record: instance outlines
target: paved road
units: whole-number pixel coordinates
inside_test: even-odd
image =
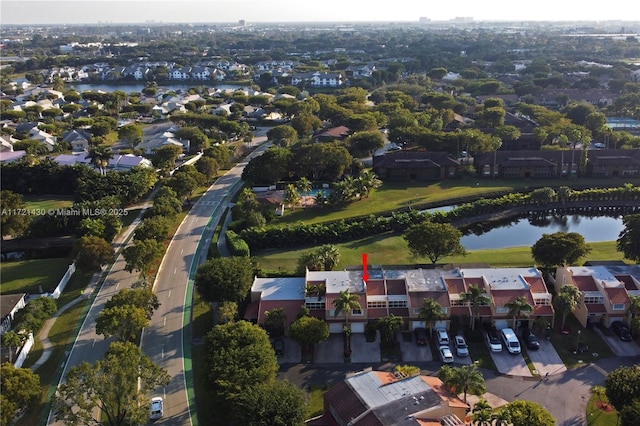
[[[154,291],[161,305],[152,318],[149,327],[144,330],[141,346],[144,352],[159,366],[166,369],[171,377],[169,385],[150,396],[160,396],[164,398],[164,416],[154,424],[191,425],[196,416],[192,380],[189,326],[190,310],[193,287],[190,276],[206,258],[207,251],[214,231],[220,219],[235,191],[241,188],[241,174],[248,161],[263,152],[267,148],[267,144],[263,144],[244,161],[219,178],[193,206],[174,236],[163,259],[154,284]],[[266,136],[258,136],[253,141],[254,145],[266,141]]]

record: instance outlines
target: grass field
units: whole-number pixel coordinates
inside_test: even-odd
[[[45,292],[53,292],[60,280],[64,275],[71,261],[66,258],[51,258],[47,259],[39,259],[16,261],[0,262],[0,293],[4,294],[13,293],[24,293],[35,294],[40,293],[40,287]]]
[[[71,207],[73,203],[73,199],[70,197],[59,196],[49,195],[26,195],[22,197],[27,209],[37,209],[45,211],[52,209],[61,209]]]
[[[361,264],[362,254],[367,253],[370,265],[410,265],[418,263],[430,263],[424,259],[417,260],[411,256],[407,244],[400,234],[387,234],[339,244],[335,244],[340,254],[340,260],[335,269]],[[446,257],[440,260],[438,264],[457,263],[482,263],[497,267],[516,267],[531,266],[535,264],[531,255],[531,248],[527,246],[500,249],[469,251],[467,256]],[[271,271],[285,271],[294,272],[297,266],[298,258],[311,247],[288,250],[274,250],[252,253],[261,269]],[[623,260],[622,253],[617,251],[615,241],[589,243],[592,249],[587,260]]]

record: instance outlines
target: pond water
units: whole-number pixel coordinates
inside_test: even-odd
[[[576,232],[583,236],[586,242],[615,241],[623,229],[622,216],[610,217],[604,216],[566,215],[557,215],[539,219],[522,218],[516,219],[507,224],[501,224],[483,231],[472,231],[477,233],[462,236],[461,245],[468,250],[475,250],[527,246],[531,246],[545,234],[551,234],[557,232]]]

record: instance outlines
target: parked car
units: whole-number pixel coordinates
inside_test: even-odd
[[[520,343],[514,331],[510,328],[503,328],[500,332],[504,344],[506,348],[510,354],[521,354],[521,348]]]
[[[427,344],[427,340],[428,336],[427,335],[427,330],[424,328],[420,327],[415,329],[414,328],[414,332],[416,344],[421,346]]]
[[[163,417],[163,401],[162,397],[155,397],[151,399],[150,406],[150,419],[153,420],[157,420]]]
[[[449,345],[450,341],[449,336],[446,330],[444,329],[438,328],[440,329],[436,329],[436,333],[437,337],[438,345]]]
[[[502,349],[502,344],[500,339],[497,333],[496,329],[490,329],[486,332],[485,339],[487,346],[491,352],[501,352],[503,348]]]
[[[449,347],[444,345],[439,347],[439,354],[442,362],[445,363],[452,363],[454,362],[454,358],[452,353]]]
[[[466,357],[469,356],[469,350],[465,340],[463,336],[457,335],[454,339],[456,352],[458,356],[462,357]]]
[[[525,328],[522,333],[522,337],[525,344],[529,350],[537,350],[541,347],[540,346],[539,342],[536,336],[527,328]]]
[[[630,341],[632,340],[630,332],[628,328],[625,324],[620,321],[615,321],[611,324],[611,328],[616,335],[623,341]]]
[[[276,339],[275,341],[274,339],[273,345],[276,356],[280,356],[284,355],[284,341],[281,339]]]

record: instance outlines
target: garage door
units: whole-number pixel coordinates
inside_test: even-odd
[[[508,320],[504,319],[499,319],[501,320],[495,320],[495,325],[496,329],[501,330],[501,329],[509,327]]]
[[[329,329],[330,333],[342,333],[343,325],[342,323],[330,323],[329,325]]]
[[[412,321],[411,328],[412,326],[412,330],[414,330],[417,328],[426,328],[426,322],[424,321]]]
[[[447,321],[436,321],[434,327],[434,329],[447,329]]]
[[[364,333],[365,327],[365,323],[361,322],[357,322],[359,323],[352,323],[350,324],[351,326],[352,333]]]

